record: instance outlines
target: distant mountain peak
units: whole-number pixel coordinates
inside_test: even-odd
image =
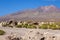
[[[49,6],[41,7],[43,9],[44,8],[46,10],[52,9],[56,9],[56,7],[52,5]]]
[[[49,5],[51,6],[42,6],[37,9],[43,12],[50,12],[59,11],[60,9],[57,7],[53,5]]]

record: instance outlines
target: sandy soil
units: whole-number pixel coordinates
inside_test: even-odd
[[[21,40],[39,40],[44,37],[46,37],[46,35],[53,36],[60,36],[60,30],[56,30],[46,29],[32,29],[20,28],[14,28],[4,27],[0,27],[0,30],[4,30],[6,32],[5,35],[1,35],[0,38],[0,40],[10,40],[6,37],[13,35],[11,36],[22,38]]]

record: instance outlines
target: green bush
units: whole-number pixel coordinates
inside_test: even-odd
[[[37,28],[35,25],[31,24],[30,24],[26,27],[29,28]]]
[[[50,26],[49,24],[49,29],[57,29],[56,24],[51,24]]]
[[[23,28],[27,28],[28,26],[28,24],[23,24],[22,26]]]
[[[2,30],[0,30],[0,35],[4,35],[6,33]]]
[[[47,24],[43,24],[39,27],[42,29],[48,29],[48,25]]]
[[[55,23],[53,24],[43,24],[40,26],[39,27],[39,28],[44,29],[60,29],[60,26],[57,27],[56,25],[58,24]]]

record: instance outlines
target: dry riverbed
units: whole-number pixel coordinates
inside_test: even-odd
[[[9,28],[9,27],[0,27],[0,30],[4,30],[6,32],[5,34],[0,36],[0,40],[11,40],[11,39],[16,40],[16,39],[13,39],[13,38],[19,38],[19,39],[17,39],[17,40],[60,40],[60,30],[51,30],[51,29],[26,29],[26,28]],[[11,39],[8,38],[9,36],[11,36]]]

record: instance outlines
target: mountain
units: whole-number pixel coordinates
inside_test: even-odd
[[[51,5],[49,6],[43,6],[33,9],[29,9],[21,11],[14,13],[4,16],[0,17],[0,21],[7,21],[13,19],[13,20],[22,21],[30,21],[28,20],[37,21],[53,21],[60,22],[60,8],[56,8],[58,7]]]

